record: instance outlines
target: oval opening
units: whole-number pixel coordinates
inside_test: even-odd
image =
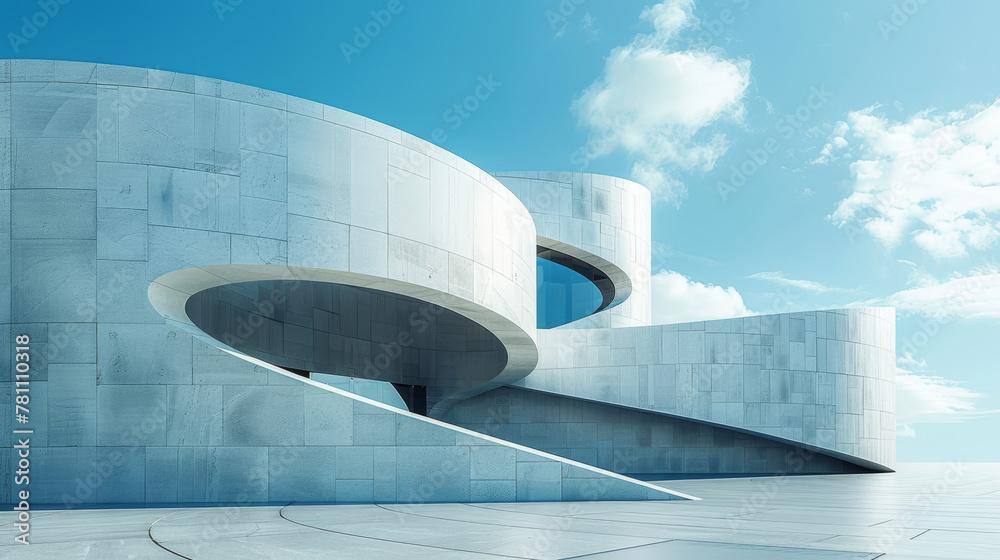
[[[609,277],[598,269],[581,260],[551,249],[539,247],[537,254],[537,327],[545,329],[557,327],[593,314],[607,307],[614,300],[614,286]]]

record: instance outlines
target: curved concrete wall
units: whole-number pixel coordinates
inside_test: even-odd
[[[537,369],[515,386],[658,413],[748,432],[816,450],[873,470],[893,469],[895,462],[895,333],[893,308],[857,308],[748,317],[685,324],[615,329],[539,331],[540,360]]]
[[[767,475],[773,473],[807,474],[852,473],[866,471],[857,465],[794,445],[770,440],[753,434],[651,412],[513,387],[504,387],[470,398],[451,409],[445,419],[452,423],[490,435],[622,474],[752,474]]]
[[[33,473],[33,503],[211,502],[239,500],[250,476],[267,479],[246,500],[325,499],[360,501],[404,499],[441,453],[461,456],[447,500],[565,499],[582,493],[552,493],[576,466],[558,458],[533,454],[526,465],[517,445],[479,459],[462,451],[456,429],[389,408],[373,411],[337,391],[271,371],[252,370],[242,360],[216,349],[227,345],[193,329],[183,306],[199,290],[246,281],[333,282],[394,292],[444,306],[481,323],[506,344],[509,359],[501,380],[512,381],[526,374],[535,364],[535,230],[529,214],[516,196],[490,175],[452,154],[389,126],[331,107],[243,85],[166,72],[96,64],[0,60],[0,252],[0,283],[12,286],[0,296],[0,336],[30,334],[32,359],[31,414]],[[587,477],[613,480],[623,488],[606,496],[664,496],[659,490],[582,465]],[[281,472],[285,447],[298,451],[297,472]],[[0,407],[11,411],[11,379],[5,380]],[[13,453],[0,453],[0,469],[9,472]],[[325,476],[321,494],[309,494],[316,476]],[[400,460],[381,472],[379,462],[391,455]],[[415,447],[402,453],[376,449],[392,445]],[[10,343],[3,343],[3,362],[11,364]],[[2,488],[6,500],[14,489],[6,476]],[[474,481],[506,481],[475,489]],[[508,483],[522,480],[545,491]],[[10,433],[10,414],[0,424]]]
[[[59,236],[101,241],[99,259],[151,262],[144,277],[150,280],[179,268],[219,264],[271,264],[334,269],[403,281],[467,299],[503,315],[529,333],[533,332],[535,308],[534,263],[535,237],[530,216],[515,196],[487,173],[434,145],[370,119],[290,96],[212,79],[135,68],[45,61],[12,61],[12,82],[9,86],[12,170],[9,178],[15,189],[16,235],[35,240]],[[81,213],[62,234],[49,231],[61,205],[75,204]],[[53,199],[48,218],[27,229],[31,208],[43,209]],[[19,322],[57,313],[55,305],[14,316]],[[148,225],[148,244],[136,230],[139,224]],[[158,250],[172,253],[168,259],[149,254]]]
[[[18,61],[10,93],[13,169],[14,236],[32,241],[20,244],[26,253],[72,251],[79,260],[96,249],[97,259],[85,270],[62,269],[46,276],[56,283],[75,273],[79,291],[60,302],[44,282],[13,282],[13,322],[62,321],[78,301],[94,297],[96,284],[113,270],[150,280],[180,269],[218,265],[269,265],[340,271],[351,276],[395,281],[413,291],[451,296],[452,308],[480,307],[506,319],[503,329],[522,332],[507,368],[517,377],[533,367],[535,310],[534,233],[528,212],[512,193],[485,172],[435,146],[370,119],[289,96],[215,80],[130,68]],[[125,322],[155,321],[155,314],[138,313]],[[62,208],[74,208],[72,220],[59,216]],[[69,236],[74,242],[52,242],[53,235]],[[54,233],[55,222],[70,228]]]
[[[362,501],[399,499],[425,476],[431,455],[458,456],[457,489],[430,498],[462,500],[656,498],[664,493],[614,474],[489,438],[502,449],[476,458],[471,448],[486,440],[464,430],[359,399],[272,367],[254,369],[228,352],[227,336],[262,336],[247,312],[207,334],[188,316],[188,301],[202,291],[249,282],[332,283],[395,294],[449,309],[494,334],[507,357],[501,372],[444,394],[429,413],[438,419],[466,398],[462,411],[489,401],[474,397],[507,384],[560,395],[562,400],[638,410],[625,424],[642,433],[648,418],[669,416],[809,449],[871,469],[890,469],[894,461],[893,311],[868,308],[650,327],[650,206],[648,190],[625,180],[584,174],[504,173],[495,178],[446,151],[375,121],[301,99],[217,80],[135,68],[46,61],[0,61],[0,272],[0,333],[0,337],[29,334],[32,357],[30,422],[34,476],[36,503],[103,503],[237,500],[251,477],[268,479],[249,499],[307,499],[311,476],[326,476],[321,499]],[[562,328],[536,332],[536,247],[552,247],[607,269],[621,288],[612,307]],[[310,323],[313,346],[332,339],[323,315],[291,313]],[[610,490],[583,495],[576,478],[608,480]],[[303,329],[281,328],[282,343],[309,344]],[[294,475],[280,458],[288,448],[301,451]],[[0,393],[0,407],[11,411],[12,377]],[[13,441],[8,438],[0,469],[11,473]],[[0,360],[12,364],[11,344],[0,345]],[[0,429],[13,430],[10,414],[0,416]],[[537,405],[523,414],[555,414]],[[198,320],[214,326],[211,307]],[[8,499],[13,488],[8,477],[0,490]],[[558,420],[569,429],[581,416]],[[742,445],[744,461],[757,459]],[[263,303],[259,294],[244,311]]]
[[[538,332],[539,362],[535,371],[513,386],[668,415],[769,438],[781,444],[804,447],[874,470],[891,469],[895,463],[894,310],[874,308],[755,317],[679,325],[650,326],[650,194],[644,187],[622,179],[578,173],[508,172],[494,174],[524,202],[535,222],[540,244],[585,260],[611,262],[617,271],[626,271],[631,292],[623,303],[561,327]],[[569,442],[548,441],[546,449],[573,449]],[[629,425],[643,426],[650,418]],[[516,436],[513,441],[536,441]]]
[[[538,237],[538,245],[564,252],[605,270],[616,284],[627,286],[617,297],[612,307],[559,328],[563,329],[636,326],[651,324],[651,220],[651,194],[645,187],[624,179],[601,175],[565,172],[503,172],[493,174],[524,203],[533,218]],[[626,281],[617,278],[615,272],[624,272]],[[602,263],[612,263],[613,270],[603,267]]]

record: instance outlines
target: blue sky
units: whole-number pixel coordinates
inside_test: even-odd
[[[987,444],[1000,426],[1000,382],[993,350],[1000,335],[1000,141],[1000,74],[999,3],[988,1],[949,3],[938,0],[810,2],[738,0],[648,2],[581,0],[274,2],[210,0],[155,3],[70,0],[33,33],[20,18],[41,18],[37,1],[8,0],[3,7],[3,57],[81,60],[150,67],[215,77],[288,93],[357,112],[434,141],[488,170],[581,170],[635,178],[653,189],[654,313],[661,322],[740,314],[870,304],[898,307],[900,461],[1000,460],[1000,446]],[[485,83],[475,110],[461,114],[453,109]]]

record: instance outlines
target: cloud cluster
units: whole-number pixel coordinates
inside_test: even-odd
[[[750,79],[750,64],[748,60],[726,58],[719,48],[683,50],[672,47],[673,41],[682,30],[699,25],[693,14],[694,0],[669,0],[642,10],[641,19],[653,25],[653,33],[636,35],[627,45],[615,48],[606,60],[604,73],[575,100],[572,107],[582,125],[588,128],[600,147],[589,157],[599,157],[621,147],[634,161],[631,175],[651,189],[656,200],[678,203],[686,194],[686,188],[671,172],[674,167],[686,170],[711,169],[728,147],[725,134],[707,132],[706,127],[723,120],[740,121],[745,110],[743,102]]]
[[[734,287],[726,288],[694,281],[675,271],[662,270],[652,276],[652,324],[669,324],[754,315],[745,305],[742,297]]]
[[[902,121],[889,121],[875,106],[850,113],[845,123],[838,123],[831,139],[814,162],[825,163],[849,150],[858,158],[850,164],[854,193],[841,201],[830,218],[838,227],[861,228],[891,250],[907,239],[935,258],[964,257],[971,250],[983,250],[993,246],[1000,235],[1000,100],[986,107],[971,105],[960,111],[944,113],[929,108]]]
[[[956,423],[993,414],[1000,413],[998,410],[980,410],[975,402],[986,396],[962,386],[958,382],[934,375],[924,375],[928,372],[914,372],[897,366],[896,387],[896,395],[897,435],[904,437],[916,437],[916,432],[912,425],[934,423]],[[898,359],[898,364],[926,366],[924,362],[918,362],[909,356]]]
[[[884,299],[884,304],[937,319],[955,318],[973,320],[993,320],[1000,319],[1000,269],[994,266],[985,266],[965,274],[955,273],[943,282],[928,276],[919,275],[917,285],[895,293]]]

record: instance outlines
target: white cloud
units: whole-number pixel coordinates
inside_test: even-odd
[[[832,158],[837,149],[856,149],[859,159],[850,164],[854,192],[840,202],[830,218],[838,227],[861,228],[891,250],[907,239],[934,258],[965,257],[969,250],[983,250],[992,246],[1000,236],[1000,100],[988,106],[971,105],[960,111],[941,113],[932,108],[918,113],[902,121],[892,121],[877,112],[878,105],[850,113],[847,117],[845,134],[835,137],[823,149],[815,162],[822,163]]]
[[[964,387],[958,382],[937,376],[913,372],[897,367],[896,384],[896,411],[897,435],[904,437],[916,437],[913,425],[933,423],[957,423],[984,416],[1000,413],[1000,410],[983,410],[978,408],[976,401],[986,396]]]
[[[746,307],[741,296],[734,287],[724,288],[720,286],[693,281],[678,272],[662,270],[652,276],[652,324],[666,324],[699,321],[752,315],[755,314]]]
[[[906,352],[901,356],[897,356],[897,366],[904,366],[912,368],[918,368],[922,369],[927,367],[926,360],[917,360],[910,352]]]
[[[693,14],[694,0],[669,0],[642,10],[641,19],[653,24],[653,33],[636,35],[629,44],[615,48],[606,60],[604,74],[583,91],[571,106],[582,125],[590,129],[595,145],[603,146],[590,157],[598,157],[620,148],[634,158],[633,175],[651,189],[655,199],[677,203],[686,195],[686,188],[671,175],[670,168],[710,170],[729,145],[724,134],[710,134],[706,127],[723,120],[739,121],[743,117],[745,92],[750,80],[750,61],[725,58],[720,49],[677,50],[669,45],[682,30],[699,24]]]
[[[850,144],[844,137],[849,129],[848,124],[843,121],[838,121],[834,126],[828,142],[823,146],[818,157],[810,162],[810,164],[824,164],[841,157],[833,152],[844,150]],[[851,154],[843,154],[846,158]]]
[[[807,280],[802,280],[787,278],[783,272],[779,271],[773,271],[771,272],[761,272],[750,275],[748,278],[768,281],[780,285],[792,287],[817,293],[838,292],[842,292],[847,290],[839,288],[830,287],[818,282]]]
[[[974,320],[993,320],[1000,319],[1000,269],[994,266],[986,266],[963,274],[955,273],[942,283],[929,276],[916,273],[911,276],[911,280],[916,286],[895,293],[884,299],[884,304],[937,319],[956,318]]]

